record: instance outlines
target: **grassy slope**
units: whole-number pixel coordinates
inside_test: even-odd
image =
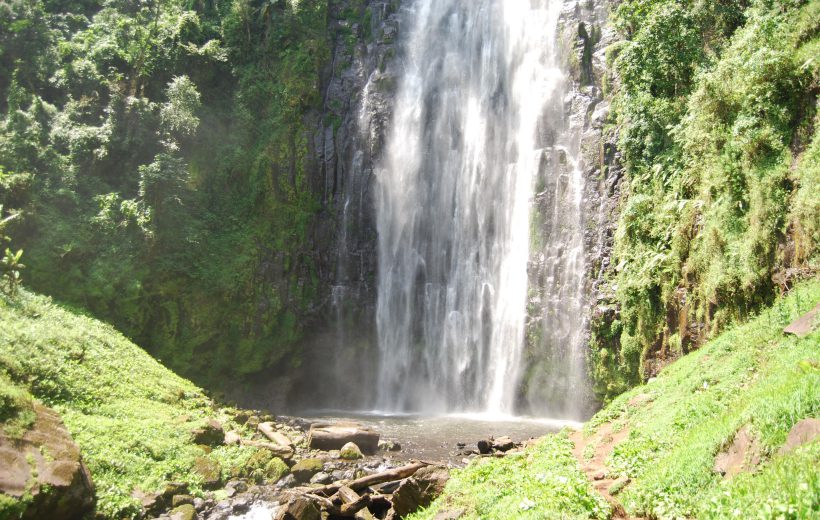
[[[820,279],[798,286],[791,294],[746,324],[734,328],[664,370],[658,378],[619,397],[587,423],[584,433],[590,435],[603,425],[611,422],[614,430],[628,429],[630,435],[616,446],[607,464],[612,472],[633,479],[619,497],[630,513],[662,518],[809,518],[820,513],[820,442],[811,443],[786,456],[776,455],[792,426],[802,418],[820,416],[820,330],[803,339],[784,336],[781,328],[820,302]],[[416,520],[432,518],[437,510],[467,508],[467,518],[596,518],[605,513],[606,507],[590,495],[590,490],[570,452],[572,444],[564,433],[548,437],[521,459],[487,461],[456,473],[445,493],[430,509],[412,517]],[[726,481],[712,471],[716,454],[731,443],[736,432],[747,424],[760,441],[764,462],[758,470]]]
[[[191,431],[210,417],[226,418],[196,386],[174,374],[110,326],[67,310],[45,298],[24,291],[14,303],[0,297],[0,396],[13,395],[1,415],[10,416],[26,402],[20,387],[26,387],[37,398],[61,413],[67,426],[82,449],[83,455],[93,475],[97,489],[99,511],[112,518],[132,517],[138,510],[130,494],[136,486],[146,491],[159,491],[167,480],[188,481],[197,493],[201,479],[190,473],[195,457],[205,455],[201,449],[192,444]],[[222,447],[209,455],[228,468],[247,459],[254,450],[240,447]],[[5,515],[0,503],[0,519]]]

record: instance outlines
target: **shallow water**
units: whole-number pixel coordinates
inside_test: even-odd
[[[304,412],[292,418],[304,424],[314,422],[347,422],[354,421],[370,427],[380,432],[380,439],[399,443],[403,449],[397,452],[381,452],[362,463],[372,466],[376,464],[379,470],[413,459],[460,467],[467,461],[463,452],[466,448],[475,450],[477,441],[491,437],[510,436],[514,442],[521,442],[555,432],[565,427],[579,427],[578,422],[556,419],[484,414],[452,414],[433,416],[387,413],[378,411],[346,412],[334,410]],[[279,510],[276,503],[258,502],[245,514],[231,516],[229,520],[268,520]],[[467,445],[462,449],[459,444]]]
[[[356,421],[373,428],[381,434],[381,439],[399,443],[402,448],[400,452],[388,452],[381,455],[394,460],[404,460],[415,459],[459,465],[463,457],[459,443],[466,444],[466,448],[475,449],[477,441],[491,437],[510,436],[516,443],[558,431],[567,426],[578,426],[577,422],[555,419],[483,414],[451,414],[435,416],[425,416],[409,414],[392,414],[375,411],[361,412],[315,411],[300,415],[309,421]]]

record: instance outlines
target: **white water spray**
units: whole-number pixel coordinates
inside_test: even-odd
[[[513,413],[521,376],[528,290],[527,267],[530,254],[530,214],[534,180],[542,163],[546,136],[553,127],[545,106],[561,93],[564,78],[558,66],[555,35],[561,0],[416,0],[409,15],[410,23],[403,45],[403,70],[384,157],[377,171],[377,221],[379,237],[379,274],[377,320],[380,354],[379,405],[381,409],[432,412],[457,411]]]

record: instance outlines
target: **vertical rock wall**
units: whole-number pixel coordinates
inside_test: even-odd
[[[314,188],[321,196],[323,210],[316,227],[317,266],[322,290],[302,345],[302,364],[286,385],[271,386],[272,406],[339,408],[360,408],[373,404],[378,351],[375,338],[376,268],[377,262],[375,216],[372,194],[374,165],[382,149],[401,63],[400,48],[395,44],[401,28],[401,0],[345,0],[332,3],[329,23],[334,36],[332,58],[324,79],[324,105],[313,141],[316,169]],[[597,306],[602,277],[609,263],[622,171],[616,145],[616,129],[606,128],[610,107],[604,90],[607,79],[605,48],[617,39],[614,30],[607,25],[610,0],[565,0],[559,28],[560,42],[568,75],[564,99],[557,100],[552,113],[564,119],[562,124],[581,153],[575,158],[584,178],[583,204],[584,234],[584,308],[590,310],[584,318],[583,349],[588,343],[586,328],[593,313],[604,313],[608,310]],[[592,391],[587,387],[575,388],[586,405],[572,411],[547,409],[541,404],[563,375],[551,372],[551,354],[539,343],[543,333],[542,307],[543,295],[538,281],[545,267],[535,248],[528,268],[531,284],[527,331],[527,365],[518,403],[519,412],[550,413],[581,418],[594,410]],[[566,168],[560,152],[545,154],[545,168]],[[533,217],[533,236],[542,235],[545,223]],[[536,194],[533,207],[550,203]]]

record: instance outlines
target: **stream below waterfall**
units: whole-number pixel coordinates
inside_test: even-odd
[[[397,461],[416,459],[456,466],[463,466],[463,449],[475,449],[477,441],[493,437],[508,436],[517,443],[558,431],[567,426],[578,426],[576,422],[543,418],[521,417],[483,414],[453,414],[429,416],[412,414],[387,414],[376,411],[364,412],[319,411],[302,415],[307,421],[338,422],[354,421],[371,427],[381,434],[381,439],[399,444],[402,450],[394,452],[384,452],[378,455]],[[467,445],[460,449],[459,444]]]
[[[479,440],[508,436],[517,444],[558,431],[565,427],[577,428],[581,424],[571,421],[543,418],[482,414],[462,414],[428,415],[384,413],[377,411],[351,412],[332,410],[316,410],[301,413],[297,416],[278,418],[286,422],[308,428],[310,423],[321,422],[337,423],[354,422],[372,428],[380,433],[380,439],[398,444],[402,448],[397,451],[380,451],[357,462],[349,463],[370,473],[402,465],[411,461],[423,461],[449,467],[463,467],[470,460],[478,456],[475,452]],[[243,512],[229,516],[227,520],[268,520],[277,513],[280,507],[279,491],[276,486],[267,486]]]

